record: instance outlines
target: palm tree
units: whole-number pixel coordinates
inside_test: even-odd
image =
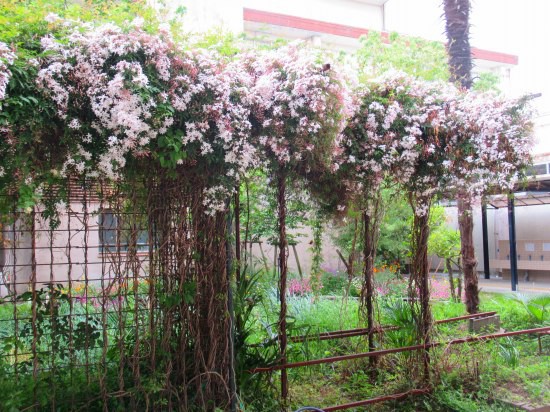
[[[472,84],[472,63],[471,50],[469,42],[469,26],[470,0],[443,0],[445,23],[445,29],[448,42],[448,52],[451,77],[450,81],[458,84],[465,89],[469,89]],[[479,300],[478,277],[476,269],[477,263],[473,240],[473,223],[472,200],[467,190],[459,192],[457,202],[459,217],[459,225],[461,241],[461,251],[466,301],[466,306],[469,313],[477,313],[479,308]]]
[[[472,84],[472,63],[471,50],[469,42],[469,24],[470,0],[444,0],[445,29],[448,42],[448,53],[451,76],[450,81],[454,83],[459,83],[464,89],[469,89]]]

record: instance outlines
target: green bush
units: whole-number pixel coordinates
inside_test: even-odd
[[[321,294],[324,295],[330,295],[341,296],[345,293],[348,283],[348,279],[346,275],[342,273],[337,272],[333,273],[327,271],[323,271],[321,278],[322,285]],[[357,288],[352,284],[350,291],[350,296],[358,296]]]

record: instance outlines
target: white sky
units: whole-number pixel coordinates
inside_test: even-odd
[[[519,56],[519,64],[512,72],[511,92],[515,94],[532,93],[542,93],[543,95],[537,102],[540,114],[550,114],[550,0],[472,0],[471,21],[471,44],[476,47],[515,55]],[[443,12],[441,4],[443,0],[389,0],[387,5],[388,13],[387,29],[431,39],[445,41],[443,20],[441,16]]]

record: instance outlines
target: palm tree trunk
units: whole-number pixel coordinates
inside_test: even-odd
[[[448,51],[451,76],[450,81],[454,83],[459,83],[463,89],[469,89],[472,84],[472,63],[471,50],[469,42],[469,22],[470,0],[444,0],[443,4],[444,8],[446,34],[448,42]],[[476,268],[477,262],[473,245],[473,211],[471,205],[471,197],[467,191],[461,191],[458,195],[459,228],[461,236],[461,253],[462,257],[467,309],[469,313],[477,313],[479,304],[478,279]]]
[[[469,24],[470,0],[444,0],[445,29],[448,43],[447,47],[448,51],[451,76],[450,81],[454,83],[458,82],[464,89],[469,89],[472,84],[472,75],[471,77],[472,63],[471,50],[469,42]]]

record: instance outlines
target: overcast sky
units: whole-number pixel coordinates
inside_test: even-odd
[[[550,114],[550,0],[472,0],[471,23],[471,46],[515,55],[519,56],[519,64],[512,72],[512,94],[543,92],[537,105],[541,114]],[[441,4],[443,0],[388,0],[387,29],[431,39],[445,41],[443,20],[441,16],[443,12]]]

